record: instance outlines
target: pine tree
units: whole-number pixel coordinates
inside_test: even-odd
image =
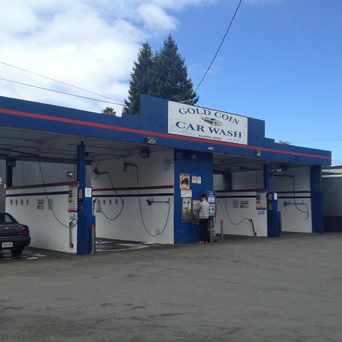
[[[150,46],[148,43],[143,44],[138,56],[138,60],[134,65],[130,82],[129,95],[125,103],[124,113],[133,114],[139,113],[140,94],[150,95],[178,102],[182,102],[190,104],[197,104],[198,98],[193,88],[193,84],[190,78],[188,78],[187,68],[184,60],[179,53],[177,45],[170,35],[164,42],[163,47],[159,53],[154,56]]]
[[[195,104],[198,102],[198,98],[193,88],[193,84],[191,80],[188,76],[187,68],[184,60],[179,53],[176,43],[170,35],[164,42],[163,49],[155,56],[154,60],[152,90],[151,95],[158,96],[170,100],[191,104]]]
[[[135,62],[131,76],[129,92],[128,98],[125,103],[124,113],[133,114],[139,114],[139,103],[141,94],[151,94],[152,84],[153,78],[152,74],[153,62],[153,54],[150,45],[144,42],[138,56],[137,62]]]

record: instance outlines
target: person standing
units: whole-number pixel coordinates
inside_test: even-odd
[[[210,242],[209,220],[209,204],[208,199],[206,194],[202,194],[200,198],[199,210],[198,211],[199,225],[199,229],[200,241],[206,244]]]

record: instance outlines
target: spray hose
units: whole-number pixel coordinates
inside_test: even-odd
[[[42,168],[41,162],[39,159],[38,162],[40,172],[43,185],[44,189],[44,192],[48,202],[49,204],[49,196],[46,190],[46,184],[44,178],[44,176]],[[57,222],[62,226],[68,229],[68,230],[71,228],[69,224],[66,224],[61,221],[57,216],[52,205],[50,207],[50,211]],[[74,220],[71,221],[74,222]]]
[[[249,222],[251,224],[252,232],[254,236],[257,236],[257,233],[255,229],[255,225],[253,220],[252,218],[248,218],[246,217],[241,219],[240,221],[236,222],[233,221],[230,215],[227,205],[228,202],[226,198],[225,200],[225,210],[228,218],[231,224],[235,226],[239,226],[240,225],[244,222]]]
[[[142,202],[140,197],[138,196],[137,201],[138,199],[139,214],[144,231],[150,236],[155,238],[161,235],[166,231],[169,221],[169,219],[171,211],[170,197],[169,196],[168,206],[168,210],[164,225],[161,231],[157,233],[152,233],[148,228],[145,221],[143,213]],[[136,171],[136,176],[137,184],[139,187],[140,183],[139,170],[138,165],[132,164],[128,165],[134,167]]]

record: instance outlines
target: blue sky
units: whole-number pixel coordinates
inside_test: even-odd
[[[334,0],[287,1],[283,0],[271,4],[243,5],[229,37],[214,68],[199,91],[201,105],[242,113],[266,120],[266,135],[295,144],[332,150],[334,160],[342,165],[342,1]],[[183,12],[178,18],[182,25],[174,35],[187,62],[193,81],[197,84],[220,39],[233,10],[232,3],[221,2],[214,6],[193,9]]]
[[[236,21],[216,63],[199,92],[201,105],[248,115],[265,120],[267,136],[294,144],[332,150],[334,162],[342,164],[342,95],[342,0],[244,0]],[[26,0],[6,2],[0,12],[0,60],[101,93],[115,101],[121,102],[126,98],[131,70],[141,44],[147,39],[155,49],[159,49],[164,38],[170,33],[174,36],[185,59],[192,79],[197,84],[211,59],[237,4],[238,0],[75,0]],[[103,104],[45,92],[0,81],[0,94],[2,95],[96,111],[103,109]],[[84,95],[91,95],[74,88],[13,69],[0,63],[0,77]]]

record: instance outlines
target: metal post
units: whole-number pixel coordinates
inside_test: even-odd
[[[92,247],[91,254],[94,255],[96,254],[96,228],[95,217],[93,214],[92,219]]]

